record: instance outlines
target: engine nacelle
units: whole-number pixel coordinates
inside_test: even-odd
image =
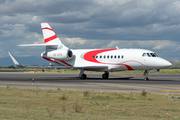
[[[51,51],[43,54],[44,58],[46,55],[46,57],[60,60],[68,60],[72,59],[73,55],[72,51],[70,50],[53,50],[55,51]]]

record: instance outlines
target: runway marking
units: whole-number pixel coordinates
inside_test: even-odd
[[[176,92],[180,91],[180,90],[167,90],[163,91],[159,91],[162,92]]]

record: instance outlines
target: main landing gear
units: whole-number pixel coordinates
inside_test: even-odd
[[[87,77],[86,73],[85,75],[84,73],[84,69],[81,69],[79,76],[80,79],[86,79]],[[108,79],[109,77],[109,73],[110,72],[106,71],[105,72],[102,76],[103,79]]]
[[[109,72],[107,70],[102,76],[103,79],[108,79],[109,77]]]
[[[145,70],[144,75],[145,76],[144,79],[145,81],[149,80],[148,75],[148,70]]]
[[[82,74],[80,78],[82,79],[86,79],[87,77],[87,75],[86,74]]]
[[[86,79],[87,77],[86,73],[85,75],[84,73],[84,69],[81,69],[80,74],[79,75],[80,79]]]

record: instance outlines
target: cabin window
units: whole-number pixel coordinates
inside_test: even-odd
[[[104,55],[104,60],[106,57],[106,55]]]
[[[123,60],[124,56],[124,55],[122,55],[121,57]]]
[[[111,60],[113,57],[113,55],[111,55]]]
[[[103,56],[100,56],[100,60],[102,57]]]
[[[98,58],[98,56],[95,57]]]
[[[120,59],[120,55],[118,55],[118,59]]]
[[[109,55],[107,57],[109,60]]]
[[[116,60],[116,55],[114,57]]]
[[[94,60],[94,55],[92,57]]]

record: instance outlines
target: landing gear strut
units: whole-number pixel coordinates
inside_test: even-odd
[[[109,77],[109,72],[107,70],[102,76],[103,79],[108,79]]]
[[[148,75],[148,70],[145,70],[144,75],[145,76],[144,79],[145,81],[149,80]]]
[[[80,74],[79,75],[80,79],[86,79],[87,77],[86,73],[85,75],[84,73],[84,69],[81,69]]]

